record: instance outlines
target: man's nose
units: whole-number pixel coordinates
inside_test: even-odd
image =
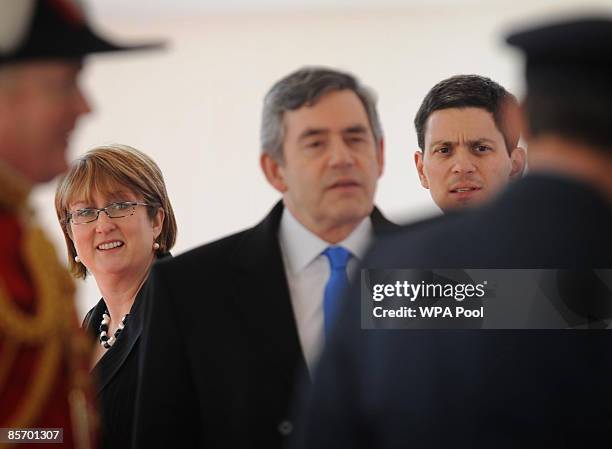
[[[92,108],[86,96],[83,91],[78,87],[75,94],[74,102],[75,106],[75,110],[78,116],[87,114],[92,112]]]
[[[346,143],[343,138],[340,137],[332,139],[330,150],[331,153],[330,158],[330,165],[335,166],[351,166],[354,162],[354,156],[351,148]]]
[[[467,150],[460,150],[455,153],[453,158],[452,171],[457,174],[466,173],[472,173],[476,171],[476,162],[473,155]]]

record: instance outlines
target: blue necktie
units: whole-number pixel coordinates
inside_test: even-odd
[[[325,336],[328,337],[337,315],[341,298],[348,285],[348,279],[346,269],[348,261],[351,255],[348,250],[340,246],[330,246],[323,253],[329,260],[331,270],[329,279],[325,287],[323,304],[324,318],[324,326]]]

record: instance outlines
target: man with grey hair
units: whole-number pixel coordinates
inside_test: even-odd
[[[373,95],[351,75],[326,68],[303,68],[278,81],[265,96],[261,135],[262,142],[261,167],[268,181],[283,197],[259,225],[196,249],[171,260],[161,261],[153,268],[147,294],[148,316],[143,335],[142,374],[136,408],[135,447],[196,447],[278,448],[293,428],[288,411],[296,377],[312,371],[326,334],[335,319],[336,302],[349,273],[355,269],[373,234],[393,226],[373,206],[374,191],[383,167],[383,139]]]

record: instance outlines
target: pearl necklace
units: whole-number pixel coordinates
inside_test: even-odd
[[[107,309],[103,314],[103,316],[99,330],[100,330],[100,335],[99,337],[100,343],[105,349],[109,349],[115,342],[121,333],[125,326],[129,314],[126,314],[122,319],[117,330],[115,332],[113,336],[109,337],[107,333],[108,331],[108,325],[110,322],[110,315]]]

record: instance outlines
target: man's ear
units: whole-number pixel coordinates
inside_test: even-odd
[[[385,139],[381,138],[377,146],[377,153],[378,173],[378,177],[382,176],[384,169],[384,163],[385,159],[384,154],[384,140]]]
[[[429,185],[428,180],[424,172],[424,153],[418,149],[414,154],[414,158],[415,164],[417,171],[421,184],[424,188],[429,189]]]
[[[260,165],[263,172],[265,176],[268,181],[275,189],[281,193],[285,193],[288,188],[285,182],[284,177],[283,168],[280,163],[275,160],[269,154],[264,152],[260,157]]]
[[[526,150],[520,147],[516,147],[511,153],[510,156],[512,167],[510,175],[510,180],[513,180],[521,178],[525,169],[526,161]]]

